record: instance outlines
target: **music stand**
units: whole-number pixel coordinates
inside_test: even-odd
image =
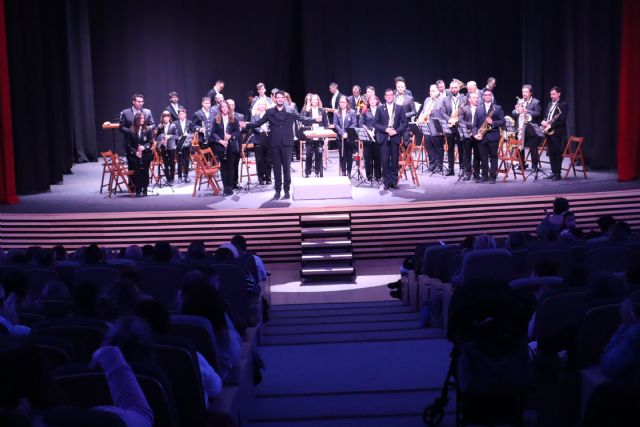
[[[424,169],[427,165],[427,159],[425,158],[426,148],[422,145],[424,145],[424,134],[420,127],[418,123],[412,122],[408,125],[409,130],[414,136],[416,139],[416,147],[420,146],[420,152],[417,161],[416,168],[421,167],[420,172],[424,174]],[[418,145],[418,140],[420,142]]]
[[[354,127],[346,129],[348,140],[356,144],[360,141],[364,143],[365,142],[370,142],[372,141],[367,131],[362,127]],[[361,183],[366,181],[366,177],[363,176],[361,172],[362,162],[362,157],[359,151],[359,143],[358,145],[358,158],[356,172],[349,178],[355,179]]]
[[[539,157],[539,163],[536,167],[535,171],[534,180],[537,181],[540,173],[545,177],[551,176],[550,175],[547,170],[542,169],[541,166],[542,163]],[[529,122],[529,125],[533,128],[536,135],[540,138],[545,138],[545,131],[541,128],[539,124]],[[534,173],[532,172],[527,176],[530,176]],[[538,150],[537,146],[533,148]]]

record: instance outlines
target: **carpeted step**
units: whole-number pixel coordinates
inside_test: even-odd
[[[295,334],[312,334],[317,333],[322,334],[334,332],[345,332],[399,330],[412,329],[416,329],[418,325],[418,321],[414,319],[406,320],[379,322],[333,323],[335,324],[317,323],[300,325],[296,324],[288,325],[274,325],[268,324],[262,327],[261,336],[277,336]]]
[[[289,345],[320,344],[333,343],[352,343],[376,341],[387,341],[420,340],[440,338],[444,337],[443,329],[403,329],[398,330],[349,331],[337,332],[331,332],[322,334],[318,333],[306,333],[272,336],[263,336],[260,340],[260,346]]]
[[[293,318],[321,318],[333,316],[350,316],[366,314],[373,314],[371,315],[390,313],[399,313],[416,312],[411,307],[402,305],[397,306],[365,307],[341,308],[329,308],[309,310],[303,309],[293,309],[285,311],[279,311],[273,312],[271,317],[274,319]]]
[[[345,323],[368,322],[381,322],[392,321],[419,320],[419,313],[412,311],[402,312],[367,314],[353,314],[310,317],[312,316],[300,317],[292,317],[270,318],[268,325],[293,325],[316,324],[334,324]]]
[[[404,306],[399,300],[391,300],[389,301],[377,301],[363,302],[341,303],[325,303],[303,304],[288,304],[274,305],[270,308],[273,312],[294,310],[306,310],[311,311],[319,309],[325,309],[346,308],[344,309],[353,308],[378,307],[397,306]]]

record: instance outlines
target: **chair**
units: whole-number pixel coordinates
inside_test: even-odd
[[[233,314],[234,325],[239,333],[242,335],[251,322],[251,298],[247,290],[247,285],[243,271],[238,265],[228,264],[213,264],[218,272],[220,283],[219,291],[229,303],[231,311]]]
[[[577,343],[577,349],[578,367],[583,368],[599,363],[602,352],[607,343],[617,329],[620,324],[620,304],[610,304],[602,306],[595,307],[587,311],[584,315],[578,336]]]
[[[509,286],[520,295],[528,299],[534,300],[536,291],[542,286],[549,286],[552,288],[560,288],[563,284],[563,280],[561,277],[553,276],[540,276],[538,277],[531,277],[515,279],[509,282]]]
[[[141,266],[139,269],[140,285],[140,290],[144,293],[151,296],[168,308],[174,303],[178,291],[182,285],[182,272],[176,267],[172,265],[152,265]]]
[[[108,327],[106,323],[98,320],[88,319],[67,319],[63,320],[51,320],[34,326],[31,333],[34,335],[59,337],[71,343],[75,349],[75,361],[80,362],[84,362],[89,361],[93,353],[102,343],[106,334]]]
[[[248,177],[247,178],[247,182],[250,186],[251,182],[251,177],[257,177],[257,163],[255,158],[250,158],[248,150],[254,150],[254,143],[245,143],[241,145],[241,154],[240,177],[240,181],[242,181],[244,176]],[[250,172],[252,166],[256,170],[255,174]]]
[[[465,253],[462,264],[460,285],[464,286],[472,282],[479,281],[487,281],[508,283],[513,277],[513,268],[511,254],[507,250],[501,249],[489,249],[487,250],[476,250]]]
[[[195,162],[195,171],[194,187],[192,196],[196,197],[196,192],[200,190],[202,182],[206,179],[209,188],[213,189],[214,195],[220,194],[220,188],[216,176],[220,168],[214,155],[214,165],[210,166],[205,163],[204,157],[197,153],[193,153],[192,158]]]
[[[73,359],[72,355],[74,350],[72,345],[67,341],[57,337],[53,337],[33,335],[28,335],[24,336],[13,336],[0,338],[0,348],[5,348],[10,345],[30,344],[35,346],[50,370],[56,369],[62,366],[68,365]]]
[[[412,152],[412,156],[416,170],[420,167],[422,167],[421,171],[424,171],[424,167],[428,167],[429,163],[427,151],[426,146],[424,139],[424,135],[420,134],[420,141],[418,141],[418,135],[414,134],[413,136],[415,144],[414,144]]]
[[[63,300],[43,299],[39,299],[35,302],[40,313],[50,320],[57,319],[64,319],[68,317],[72,312],[73,305],[72,302]]]
[[[198,357],[192,345],[186,340],[173,337],[159,337],[153,347],[156,362],[164,371],[170,379],[181,426],[196,426],[201,424],[206,410]]]
[[[117,280],[120,275],[120,271],[112,266],[100,265],[96,265],[94,266],[87,266],[78,268],[75,273],[74,278],[74,286],[75,286],[81,283],[88,282],[96,284],[101,290],[104,290]]]
[[[524,182],[527,178],[524,165],[519,147],[522,142],[514,139],[508,139],[506,142],[501,138],[498,151],[498,174],[502,173],[504,174],[503,181],[506,181],[509,177],[510,172],[513,171],[514,179],[517,179],[519,172],[522,176]]]
[[[562,169],[566,171],[565,175],[565,179],[569,174],[572,169],[573,171],[574,177],[577,177],[576,168],[576,162],[582,167],[581,171],[583,172],[585,180],[587,178],[586,165],[585,165],[583,152],[582,148],[584,140],[584,137],[571,136],[568,140],[562,155],[563,160],[568,157],[570,163],[566,169]]]
[[[55,265],[55,269],[58,273],[61,280],[70,287],[73,285],[73,280],[75,273],[76,269],[80,266],[80,262],[70,261],[58,261]]]
[[[405,148],[405,145],[401,143],[399,147],[398,174],[397,181],[399,182],[403,174],[406,180],[407,178],[407,169],[409,169],[414,185],[419,186],[419,179],[417,174],[415,162],[413,158],[412,154],[415,148],[415,136]]]
[[[161,179],[165,177],[164,174],[164,160],[160,155],[157,148],[155,142],[151,149],[153,157],[150,163],[149,170],[149,177],[150,183],[156,184],[160,184]]]
[[[569,253],[567,250],[555,249],[539,249],[530,252],[527,257],[525,272],[526,277],[531,275],[536,265],[542,262],[555,264],[557,270],[557,274],[562,276],[567,272],[571,265]]]
[[[31,296],[36,297],[40,295],[46,284],[50,281],[59,279],[59,275],[54,269],[40,268],[30,268],[21,270],[26,277],[28,284],[28,292]]]
[[[538,146],[539,162],[547,164],[551,163],[547,160],[542,160],[543,153],[546,151],[546,155],[548,158],[548,144],[546,136],[543,142],[543,143]],[[525,162],[530,161],[531,157],[531,151],[529,150],[526,155],[525,158]]]
[[[122,185],[124,185],[128,191],[131,197],[135,197],[135,188],[131,178],[134,174],[134,170],[127,170],[127,169],[117,153],[113,153],[111,157],[112,167],[112,174],[110,181],[109,193],[108,197],[110,198],[119,190],[123,192]]]
[[[587,252],[585,262],[591,272],[602,271],[614,273],[619,272],[625,272],[631,263],[631,248],[620,246],[605,246],[592,249]]]
[[[562,294],[551,295],[543,299],[540,303],[536,313],[535,328],[535,336],[537,341],[556,340],[558,336],[567,337],[575,336],[574,333],[582,318],[586,302],[586,292],[567,292]]]
[[[29,326],[27,327],[33,328],[34,326],[47,321],[46,317],[39,313],[29,312],[17,312],[18,319],[18,323],[22,325]]]
[[[179,337],[188,340],[193,346],[209,363],[218,373],[220,368],[219,354],[216,343],[216,338],[210,322],[205,318],[199,316],[185,315],[171,315],[171,328],[170,335],[174,337]]]
[[[513,267],[514,269],[514,277],[522,277],[526,276],[526,261],[529,253],[529,249],[523,248],[519,248],[511,251]]]
[[[101,194],[105,186],[108,190],[111,186],[111,181],[113,177],[112,171],[113,169],[112,157],[113,153],[110,150],[100,153],[103,162],[102,164],[102,168],[101,183],[99,191]],[[107,183],[105,185],[105,177],[108,177]]]

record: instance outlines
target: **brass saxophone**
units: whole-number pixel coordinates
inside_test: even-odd
[[[559,106],[556,106],[556,109],[552,118],[548,121],[547,125],[544,129],[544,133],[547,135],[553,135],[555,132],[555,130],[551,128],[551,125],[555,122],[562,112],[561,111]]]
[[[456,126],[459,120],[459,113],[462,108],[466,105],[466,99],[458,108],[455,112],[453,112],[450,118],[450,121],[449,126]]]
[[[430,115],[433,110],[437,101],[433,100],[428,108],[424,109],[416,121],[416,123],[428,123]]]
[[[495,111],[492,105],[491,110],[488,114],[479,128],[478,133],[477,135],[481,137],[475,139],[481,140],[487,132],[488,132],[492,129],[492,125],[487,122],[487,119],[491,118]]]

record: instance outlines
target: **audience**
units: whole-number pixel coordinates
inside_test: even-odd
[[[548,213],[538,226],[537,230],[537,234],[540,239],[546,241],[551,241],[556,240],[565,226],[565,213],[569,211],[569,203],[567,199],[560,197],[554,199],[553,208],[553,212],[550,216]]]

